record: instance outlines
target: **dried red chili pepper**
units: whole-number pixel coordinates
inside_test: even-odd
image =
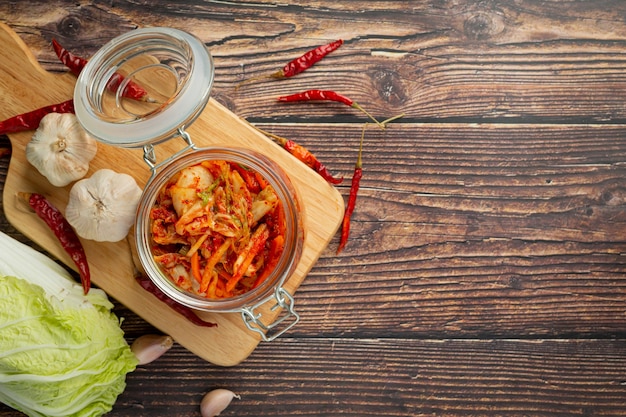
[[[64,217],[60,211],[41,194],[33,193],[19,193],[20,195],[53,232],[66,252],[68,253],[78,269],[83,289],[86,295],[89,291],[91,283],[89,267],[84,249],[80,240],[74,230]]]
[[[37,129],[42,118],[49,113],[74,113],[74,105],[72,99],[59,103],[47,106],[25,113],[15,116],[0,122],[0,134],[14,133],[22,131]]]
[[[339,178],[335,178],[330,172],[325,165],[321,163],[318,159],[305,148],[291,140],[288,140],[283,146],[288,152],[295,156],[316,172],[329,183],[336,185],[343,182],[343,177]]]
[[[276,78],[286,78],[294,76],[308,69],[331,52],[339,48],[343,44],[343,40],[341,39],[315,48],[286,64],[282,69],[272,74],[271,77]]]
[[[250,78],[238,84],[236,88],[238,88],[243,84],[264,78],[274,78],[279,79],[292,77],[308,69],[327,55],[338,48],[343,44],[343,40],[340,39],[327,44],[319,46],[294,59],[289,62],[281,69],[269,75],[265,75]]]
[[[200,318],[192,309],[177,302],[170,298],[164,293],[146,276],[140,273],[136,273],[135,278],[139,285],[158,299],[163,302],[175,311],[183,316],[196,325],[204,327],[216,327],[217,323],[208,322]]]
[[[342,103],[353,108],[357,109],[362,112],[372,120],[380,127],[384,129],[385,125],[380,122],[375,118],[360,105],[356,102],[346,96],[333,91],[327,90],[314,89],[290,95],[278,97],[278,101],[285,102],[316,101],[330,101]]]
[[[60,61],[75,75],[78,76],[84,67],[87,63],[86,59],[79,57],[73,54],[63,47],[54,39],[52,39],[52,45],[55,52]]]
[[[354,210],[360,185],[360,181],[362,177],[362,150],[365,131],[367,124],[365,124],[363,128],[358,155],[353,174],[348,202],[346,206],[342,223],[342,226],[340,242],[336,253],[339,254],[345,246],[349,237],[351,216]]]
[[[129,81],[126,85],[122,94],[123,96],[137,101],[154,102],[154,100],[148,97],[147,91],[133,81]],[[124,77],[120,74],[116,72],[111,77],[108,82],[107,87],[110,91],[115,93],[118,89],[121,84],[124,80]]]
[[[324,164],[317,159],[309,150],[291,140],[278,136],[254,126],[258,131],[273,139],[292,155],[319,174],[323,178],[328,182],[335,185],[343,182],[343,177],[339,178],[335,178]]]
[[[53,49],[60,60],[74,75],[78,76],[88,61],[81,57],[76,56],[64,48],[54,39],[52,40]],[[125,97],[140,101],[150,101],[148,94],[143,88],[133,81],[129,81],[124,90],[123,95]],[[114,73],[107,85],[107,89],[115,93],[124,79],[122,75],[118,73]]]

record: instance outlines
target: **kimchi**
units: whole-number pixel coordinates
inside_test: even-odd
[[[285,227],[284,209],[273,187],[256,171],[232,162],[220,160],[209,160],[184,168],[167,181],[159,191],[150,213],[153,254],[155,261],[172,282],[182,289],[203,297],[214,299],[233,297],[244,293],[260,285],[269,276],[276,265],[284,249]]]

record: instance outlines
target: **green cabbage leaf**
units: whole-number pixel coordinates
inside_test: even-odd
[[[100,416],[111,410],[118,396],[126,388],[126,374],[136,369],[137,361],[125,339],[120,321],[111,310],[113,306],[102,290],[93,287],[85,297],[82,288],[65,269],[41,253],[0,232],[0,401],[30,416],[42,417],[67,416]]]

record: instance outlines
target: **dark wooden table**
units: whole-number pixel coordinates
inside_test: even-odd
[[[261,344],[243,364],[227,369],[209,364],[178,345],[157,361],[132,372],[110,416],[198,416],[201,397],[212,388],[226,387],[241,395],[222,416],[423,416],[626,416],[626,2],[619,0],[569,1],[302,1],[298,2],[238,1],[61,1],[18,2],[0,1],[0,19],[13,27],[48,71],[64,71],[49,46],[53,36],[79,55],[90,56],[109,39],[139,26],[168,26],[188,30],[203,40],[213,53],[217,68],[213,97],[239,115],[276,134],[294,139],[314,152],[332,171],[350,178],[365,117],[352,109],[332,104],[286,106],[275,102],[276,96],[311,88],[333,89],[350,96],[381,119],[405,112],[405,117],[385,130],[368,129],[363,146],[364,175],[347,248],[338,256],[335,236],[294,297],[303,321],[277,341]],[[244,79],[272,72],[306,50],[338,38],[346,40],[344,46],[309,71],[286,81],[264,80],[235,88]],[[122,305],[116,305],[129,341],[155,330]],[[2,217],[0,230],[27,241]],[[10,160],[6,155],[0,162],[0,189]],[[1,417],[20,415],[2,405]],[[347,197],[349,183],[338,187]],[[5,136],[0,147],[10,146]]]

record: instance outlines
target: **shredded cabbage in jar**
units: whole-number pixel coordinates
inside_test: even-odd
[[[158,194],[150,213],[153,255],[156,262],[172,281],[183,290],[211,299],[227,298],[240,295],[260,285],[274,269],[284,249],[285,225],[284,209],[273,187],[256,171],[232,162],[220,160],[206,161],[184,168],[167,181]]]

